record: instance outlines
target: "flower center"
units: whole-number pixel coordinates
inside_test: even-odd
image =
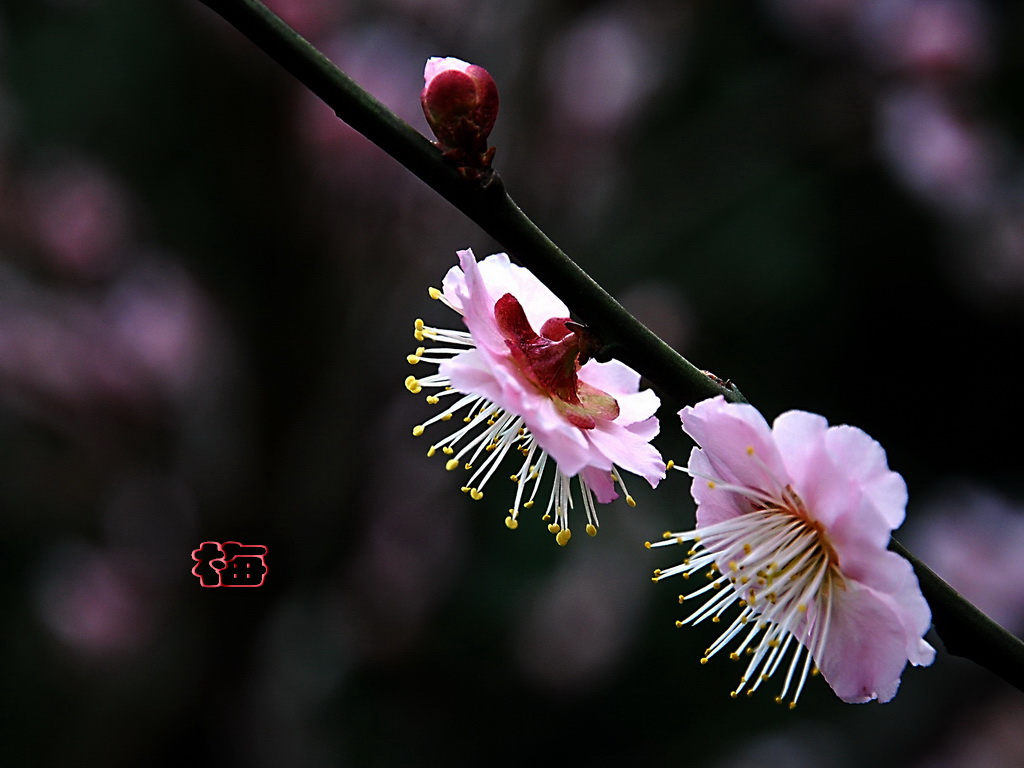
[[[520,303],[512,294],[506,293],[495,304],[495,319],[509,349],[512,360],[527,382],[551,399],[561,414],[573,425],[582,429],[593,429],[599,420],[614,420],[619,415],[619,407],[614,397],[580,380],[577,373],[580,368],[580,355],[583,342],[582,334],[573,329],[580,328],[568,318],[552,318],[547,320],[538,333],[534,331]]]

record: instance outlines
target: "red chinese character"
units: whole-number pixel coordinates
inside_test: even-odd
[[[268,550],[264,545],[246,545],[233,541],[222,543],[204,541],[200,547],[192,552],[192,557],[197,563],[191,572],[198,577],[203,587],[257,587],[263,584],[268,569],[264,559]]]

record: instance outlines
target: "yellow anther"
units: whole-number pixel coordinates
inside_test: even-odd
[[[441,421],[448,421],[453,417],[453,413],[444,413],[440,418]]]
[[[635,500],[632,496],[628,495],[626,497],[626,503],[631,507],[636,507],[636,502]]]
[[[476,500],[480,500],[484,496],[483,492],[476,488],[470,489],[470,495],[472,499]]]
[[[561,529],[560,525],[556,523],[552,523],[547,526],[549,532],[553,534],[559,533]]]
[[[666,464],[666,471],[675,467],[675,461],[670,459]]]
[[[655,576],[660,576],[662,572],[661,569],[655,569],[653,573],[654,573]]]
[[[754,689],[751,688],[746,691],[746,695],[751,698],[754,694]]]
[[[456,459],[451,459],[445,464],[446,470],[450,471],[454,470],[458,467],[460,462]]]
[[[752,551],[752,547],[749,543],[745,543],[743,546],[744,552],[749,555]]]
[[[707,485],[709,489],[715,489],[717,484],[713,481],[709,481],[708,480]]]
[[[569,541],[571,537],[571,531],[567,528],[563,529],[556,534],[556,541],[559,546],[565,546]]]
[[[435,405],[441,401],[439,397],[434,395],[430,395],[426,397],[426,401],[428,404]]]
[[[585,529],[587,534],[592,537],[596,536],[597,530],[596,526],[592,524],[588,524]]]
[[[464,486],[460,488],[461,492],[465,493],[469,493],[471,489],[469,486]]]
[[[802,613],[806,613],[807,611],[807,605],[805,604],[801,604],[797,606],[797,610]]]
[[[681,605],[687,598],[687,595],[679,595],[678,597],[678,601]]]
[[[736,661],[740,658],[739,654],[736,652],[731,652],[729,655],[730,660]]]
[[[425,428],[423,425],[417,425],[413,427],[412,432],[413,436],[417,437],[421,436],[424,432]]]
[[[730,697],[734,699],[737,698],[738,694],[738,692],[734,690],[729,693]]]
[[[797,706],[797,702],[795,701],[791,701],[788,705],[788,709],[793,710]]]
[[[644,545],[646,549],[651,549],[652,545],[650,541],[645,541]]]
[[[465,470],[470,470],[474,467],[473,466],[471,463],[467,462],[464,466]]]
[[[700,664],[702,664],[703,665],[708,663],[708,657],[705,656],[700,659]]]
[[[414,394],[418,394],[422,389],[422,387],[418,381],[414,376],[408,376],[405,381],[405,385],[408,391]]]
[[[668,539],[673,537],[673,533],[669,531],[665,531],[662,535],[663,540],[664,539]]]
[[[747,446],[746,451],[746,452],[749,456],[753,456],[755,452],[754,446],[750,445],[752,446]]]
[[[729,569],[734,572],[738,572],[739,569],[736,561],[730,561],[728,564]]]
[[[441,291],[435,287],[428,287],[428,293],[431,299],[438,300],[442,295]]]
[[[506,527],[511,530],[515,530],[518,526],[518,521],[511,515],[506,517],[505,521]]]
[[[446,455],[451,455],[454,453],[454,449],[450,446],[446,446],[442,448],[442,452]]]
[[[534,500],[530,500],[526,502],[523,504],[524,508],[529,509],[534,505]]]
[[[414,365],[420,362],[420,357],[414,354],[409,354],[411,355],[407,355],[407,362]]]
[[[712,617],[712,623],[720,623],[721,620],[719,616],[716,616]]]
[[[428,449],[427,453],[427,457],[431,457],[435,455],[436,451],[436,446],[432,446]]]
[[[774,699],[775,703],[780,704],[781,704],[783,700],[781,696],[776,696]]]
[[[684,626],[684,622],[681,620],[676,620],[674,625],[678,628],[682,628]]]
[[[417,341],[424,341],[424,335],[425,325],[422,319],[416,319],[415,322],[414,332],[414,336]]]

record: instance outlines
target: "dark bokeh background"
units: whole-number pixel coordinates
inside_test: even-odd
[[[655,495],[632,483],[641,506],[603,508],[601,535],[559,548],[536,519],[506,531],[504,499],[472,503],[410,433],[429,408],[402,387],[415,316],[451,322],[426,295],[467,245],[483,256],[499,247],[345,125],[196,0],[0,0],[0,645],[4,659],[0,759],[4,765],[163,766],[503,765],[545,759],[591,764],[994,767],[1024,765],[1024,700],[1005,683],[941,651],[931,670],[910,670],[891,705],[845,706],[817,679],[790,713],[762,697],[729,699],[740,670],[726,661],[697,665],[713,629],[675,630],[677,585],[648,579],[676,553],[645,551],[642,542],[692,519],[686,477],[675,473]],[[502,91],[495,163],[520,206],[608,289],[694,362],[734,381],[769,416],[797,407],[860,426],[882,442],[912,491],[903,540],[1007,627],[1024,629],[1024,428],[1017,374],[1024,328],[1024,8],[972,0],[822,0],[575,2],[277,0],[271,5],[367,88],[418,127],[423,62],[430,55],[454,55],[488,67]],[[259,590],[200,589],[189,553],[205,540],[266,544],[270,574]],[[667,406],[659,445],[668,457],[689,451]]]

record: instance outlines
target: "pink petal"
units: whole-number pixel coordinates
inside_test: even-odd
[[[639,392],[640,374],[618,361],[609,361],[604,364],[592,359],[581,367],[578,374],[580,380],[607,393],[616,399],[619,407],[619,414],[615,422],[624,426],[647,420],[655,414],[660,404],[660,400],[653,390],[646,389]]]
[[[698,526],[703,527],[734,518],[751,511],[752,507],[746,498],[730,490],[725,489],[718,485],[711,487],[708,478],[718,478],[718,475],[704,451],[695,447],[691,451],[688,463],[688,471],[692,474],[691,494],[697,505],[696,520]]]
[[[578,374],[581,380],[616,397],[638,392],[640,383],[640,374],[620,361],[612,360],[605,362],[590,360],[580,368]]]
[[[721,395],[691,406],[684,407],[680,412],[684,430],[704,449],[712,469],[711,477],[720,481],[762,491],[775,496],[789,483],[789,477],[767,424],[759,412],[750,405],[727,403]]]
[[[570,317],[570,312],[564,303],[528,270],[511,262],[506,254],[500,253],[488,256],[479,263],[479,272],[488,291],[496,300],[506,293],[511,293],[520,303],[531,325],[535,330],[542,328],[545,322],[551,318]],[[491,302],[491,311],[493,312],[494,302]]]
[[[608,503],[618,498],[618,494],[615,489],[614,482],[612,481],[610,472],[592,467],[586,467],[580,473],[581,479],[590,487],[599,503]]]
[[[886,521],[890,530],[899,527],[904,520],[907,497],[906,485],[902,477],[889,469],[885,452],[879,443],[858,428],[849,426],[838,426],[830,429],[825,437],[827,448],[833,459],[862,490]]]
[[[847,588],[834,590],[833,612],[826,645],[816,662],[824,677],[839,697],[848,702],[858,703],[877,699],[881,702],[889,701],[896,693],[902,672],[908,661],[918,665],[930,664],[935,652],[921,637],[930,620],[930,615],[908,561],[899,558],[907,570],[903,588],[897,594],[883,594],[848,579]]]
[[[424,72],[424,77],[425,83],[428,83],[443,71],[454,70],[466,73],[471,65],[469,63],[453,57],[429,57],[425,65]]]
[[[645,478],[653,488],[665,477],[665,465],[659,453],[648,441],[613,422],[601,422],[593,429],[584,431],[585,436],[596,453],[600,454],[604,459],[620,468]]]
[[[464,284],[454,286],[456,296],[461,303],[465,323],[477,346],[485,349],[493,355],[507,355],[507,347],[499,331],[494,314],[494,306],[498,296],[492,295],[484,281],[472,251],[458,251],[464,277]]]

